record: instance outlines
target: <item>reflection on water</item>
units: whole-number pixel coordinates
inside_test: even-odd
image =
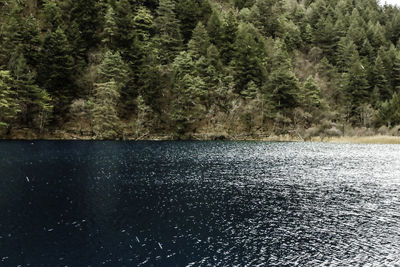
[[[124,266],[155,265],[159,266],[258,265],[365,265],[400,265],[400,235],[398,228],[400,221],[400,145],[362,145],[240,142],[0,142],[0,266],[96,266],[103,265]]]

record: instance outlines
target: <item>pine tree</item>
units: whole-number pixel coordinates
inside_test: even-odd
[[[284,6],[282,0],[256,0],[251,10],[252,14],[252,21],[255,26],[262,31],[265,35],[275,37],[279,37],[283,36],[283,32],[282,21],[284,21],[286,16]]]
[[[174,97],[171,103],[171,107],[169,115],[171,120],[174,121],[175,128],[176,134],[182,135],[186,133],[191,124],[193,124],[200,116],[204,111],[204,109],[200,102],[199,96],[200,97],[204,91],[205,87],[205,83],[201,78],[197,76],[193,76],[189,74],[185,74],[182,78],[176,81],[173,89]]]
[[[219,13],[215,10],[213,10],[213,12],[210,17],[207,23],[207,31],[209,35],[210,39],[211,42],[219,48],[222,47],[223,42],[222,39],[223,34],[222,23]]]
[[[39,80],[42,85],[52,96],[63,104],[68,103],[75,94],[72,78],[72,74],[74,73],[74,60],[71,55],[71,48],[64,32],[59,26],[56,31],[52,31],[48,32],[44,41],[42,53],[42,60],[39,73]]]
[[[95,0],[82,0],[78,1],[72,0],[68,0],[67,5],[69,6],[70,14],[70,19],[71,23],[75,23],[78,27],[80,35],[79,46],[75,48],[83,51],[87,52],[89,48],[93,47],[100,41],[96,33],[99,25],[101,25],[100,20],[99,14],[101,9],[99,1]]]
[[[47,27],[48,30],[54,31],[63,24],[61,7],[59,7],[55,1],[50,0],[45,2],[44,7],[44,14]]]
[[[154,112],[158,114],[161,113],[162,91],[162,86],[165,79],[164,78],[160,69],[160,64],[156,56],[157,53],[149,53],[144,59],[142,68],[140,69],[138,81],[139,89],[139,93],[143,98],[145,104],[151,107]]]
[[[117,84],[112,80],[104,83],[97,83],[94,88],[93,103],[92,117],[93,121],[93,130],[97,138],[104,139],[114,139],[118,137],[120,130],[118,124],[119,119],[117,113],[117,103],[120,97],[118,90]]]
[[[353,56],[354,56],[358,57],[358,53],[357,48],[353,41],[346,37],[342,37],[339,42],[338,44],[338,48],[336,58],[336,64],[340,72],[346,72],[349,68],[352,63],[349,59]]]
[[[400,93],[400,53],[397,53],[395,59],[394,59],[392,75],[392,83],[394,91],[395,92]]]
[[[222,60],[225,64],[229,64],[234,56],[235,47],[234,49],[234,43],[236,39],[238,28],[238,23],[235,16],[231,10],[226,16],[223,23],[221,41],[223,45],[220,47]]]
[[[377,88],[377,92],[379,95],[380,99],[384,101],[390,99],[392,95],[392,93],[390,89],[390,86],[386,77],[383,62],[380,56],[378,55],[375,61],[374,67],[373,70],[374,79],[373,79],[375,87]]]
[[[176,4],[176,8],[177,18],[179,19],[180,23],[180,30],[182,34],[183,39],[185,43],[189,41],[192,35],[192,31],[196,26],[198,22],[199,13],[200,9],[199,1],[195,0],[178,0]]]
[[[349,118],[355,119],[355,122],[359,121],[359,115],[356,109],[363,104],[367,104],[369,100],[369,95],[370,85],[368,84],[367,75],[365,68],[357,57],[355,56],[349,60],[353,63],[349,69],[347,74],[343,75],[341,87],[345,98],[345,102],[347,106]]]
[[[169,115],[171,120],[175,122],[176,132],[177,134],[181,135],[185,133],[190,125],[197,120],[203,109],[200,98],[206,94],[206,84],[200,77],[195,75],[195,66],[190,56],[187,52],[181,52],[176,58],[172,66],[174,75],[172,92],[174,96],[173,101],[172,99]]]
[[[271,91],[271,95],[270,93],[272,103],[276,111],[281,111],[285,113],[290,112],[290,110],[294,108],[299,106],[300,102],[299,94],[300,92],[300,87],[299,82],[297,78],[291,69],[281,67],[275,70],[270,74],[269,81],[269,86]]]
[[[51,98],[47,92],[35,84],[33,72],[30,69],[25,58],[21,52],[17,56],[15,66],[11,73],[13,77],[13,85],[17,94],[21,111],[19,116],[22,123],[32,128],[37,128],[41,131],[50,118],[53,108]]]
[[[312,112],[317,109],[320,105],[321,104],[321,100],[320,95],[321,91],[319,87],[315,82],[312,76],[309,76],[305,82],[302,88],[301,96],[302,100],[302,105],[307,112]]]
[[[193,31],[193,34],[191,39],[188,44],[188,50],[192,57],[197,60],[198,59],[202,56],[207,56],[207,50],[210,44],[209,37],[207,32],[204,26],[201,22],[199,22],[196,27]]]
[[[332,19],[329,15],[327,18],[323,18],[322,16],[320,20],[319,20],[313,33],[313,42],[319,46],[324,52],[327,58],[331,61],[333,61],[334,56],[336,49],[338,40],[338,36],[336,32],[333,24]]]
[[[153,34],[154,28],[154,19],[151,13],[148,9],[144,7],[140,7],[137,12],[133,19],[133,26],[136,34],[141,42],[145,42],[149,40],[151,35]]]
[[[20,108],[18,104],[17,94],[12,88],[13,81],[10,75],[9,71],[0,71],[0,127],[8,127],[10,123],[11,123],[16,119],[17,115],[20,111]]]
[[[255,82],[257,86],[261,86],[265,80],[265,76],[266,71],[262,61],[265,57],[265,50],[263,41],[251,24],[240,24],[237,36],[235,43],[235,56],[231,64],[235,73],[236,89],[236,93],[241,93],[246,88],[247,84],[251,81]]]
[[[127,0],[120,0],[115,2],[115,9],[114,7],[115,15],[115,20],[117,27],[116,36],[117,46],[120,51],[122,56],[125,58],[131,54],[130,48],[134,39],[136,36],[134,29],[134,15],[131,3]]]
[[[381,103],[379,107],[378,118],[382,124],[383,123],[384,123],[389,127],[400,123],[400,98],[398,94],[394,93],[391,99],[385,101]]]
[[[0,66],[8,66],[10,57],[15,51],[16,48],[22,48],[22,52],[25,56],[29,65],[36,67],[39,61],[39,54],[40,45],[38,21],[32,16],[24,17],[23,10],[17,3],[12,9],[1,29],[0,48]]]
[[[164,64],[170,63],[176,55],[180,50],[182,46],[182,37],[180,31],[179,22],[175,15],[174,9],[175,5],[171,0],[160,0],[159,5],[156,11],[158,16],[155,20],[156,32],[157,33],[156,38],[154,42],[159,45],[158,50],[161,61]]]
[[[102,42],[106,45],[108,49],[116,49],[118,44],[117,39],[118,29],[117,24],[115,19],[116,15],[114,10],[112,6],[110,5],[107,10],[107,12],[105,16],[105,21],[103,33],[103,37]]]
[[[105,54],[103,60],[99,66],[98,71],[98,82],[102,83],[109,82],[113,79],[118,89],[120,90],[126,85],[128,77],[128,68],[122,59],[118,51],[114,53],[108,49]]]

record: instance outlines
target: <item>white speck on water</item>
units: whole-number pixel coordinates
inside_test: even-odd
[[[139,244],[140,242],[140,241],[138,237],[136,235],[136,239]]]
[[[55,229],[51,228],[47,230],[49,231],[47,232],[51,232]]]
[[[162,245],[158,242],[158,244],[161,250],[162,249],[163,249]]]
[[[26,178],[27,182],[31,182],[30,181],[28,177],[27,175]]]
[[[122,233],[126,232],[126,230],[121,230]]]

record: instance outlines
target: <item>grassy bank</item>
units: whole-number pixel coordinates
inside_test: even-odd
[[[287,134],[285,135],[247,135],[245,134],[231,135],[224,133],[204,133],[185,136],[178,138],[176,136],[169,134],[157,134],[145,135],[138,138],[130,136],[121,137],[119,140],[170,140],[207,140],[245,141],[285,142],[320,142],[343,143],[368,144],[400,144],[400,136],[381,135],[363,136],[347,136],[333,137],[315,136],[310,139],[305,140],[301,138],[301,136]],[[58,130],[51,132],[45,132],[41,133],[25,128],[12,131],[12,134],[0,136],[0,139],[7,140],[96,140],[96,138],[89,134],[79,134],[66,131]]]

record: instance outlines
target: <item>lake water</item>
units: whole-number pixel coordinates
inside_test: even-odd
[[[369,265],[400,265],[400,145],[363,145],[308,143],[210,142],[64,142],[56,141],[14,142],[2,141],[0,145],[0,266],[158,266],[262,266]]]

